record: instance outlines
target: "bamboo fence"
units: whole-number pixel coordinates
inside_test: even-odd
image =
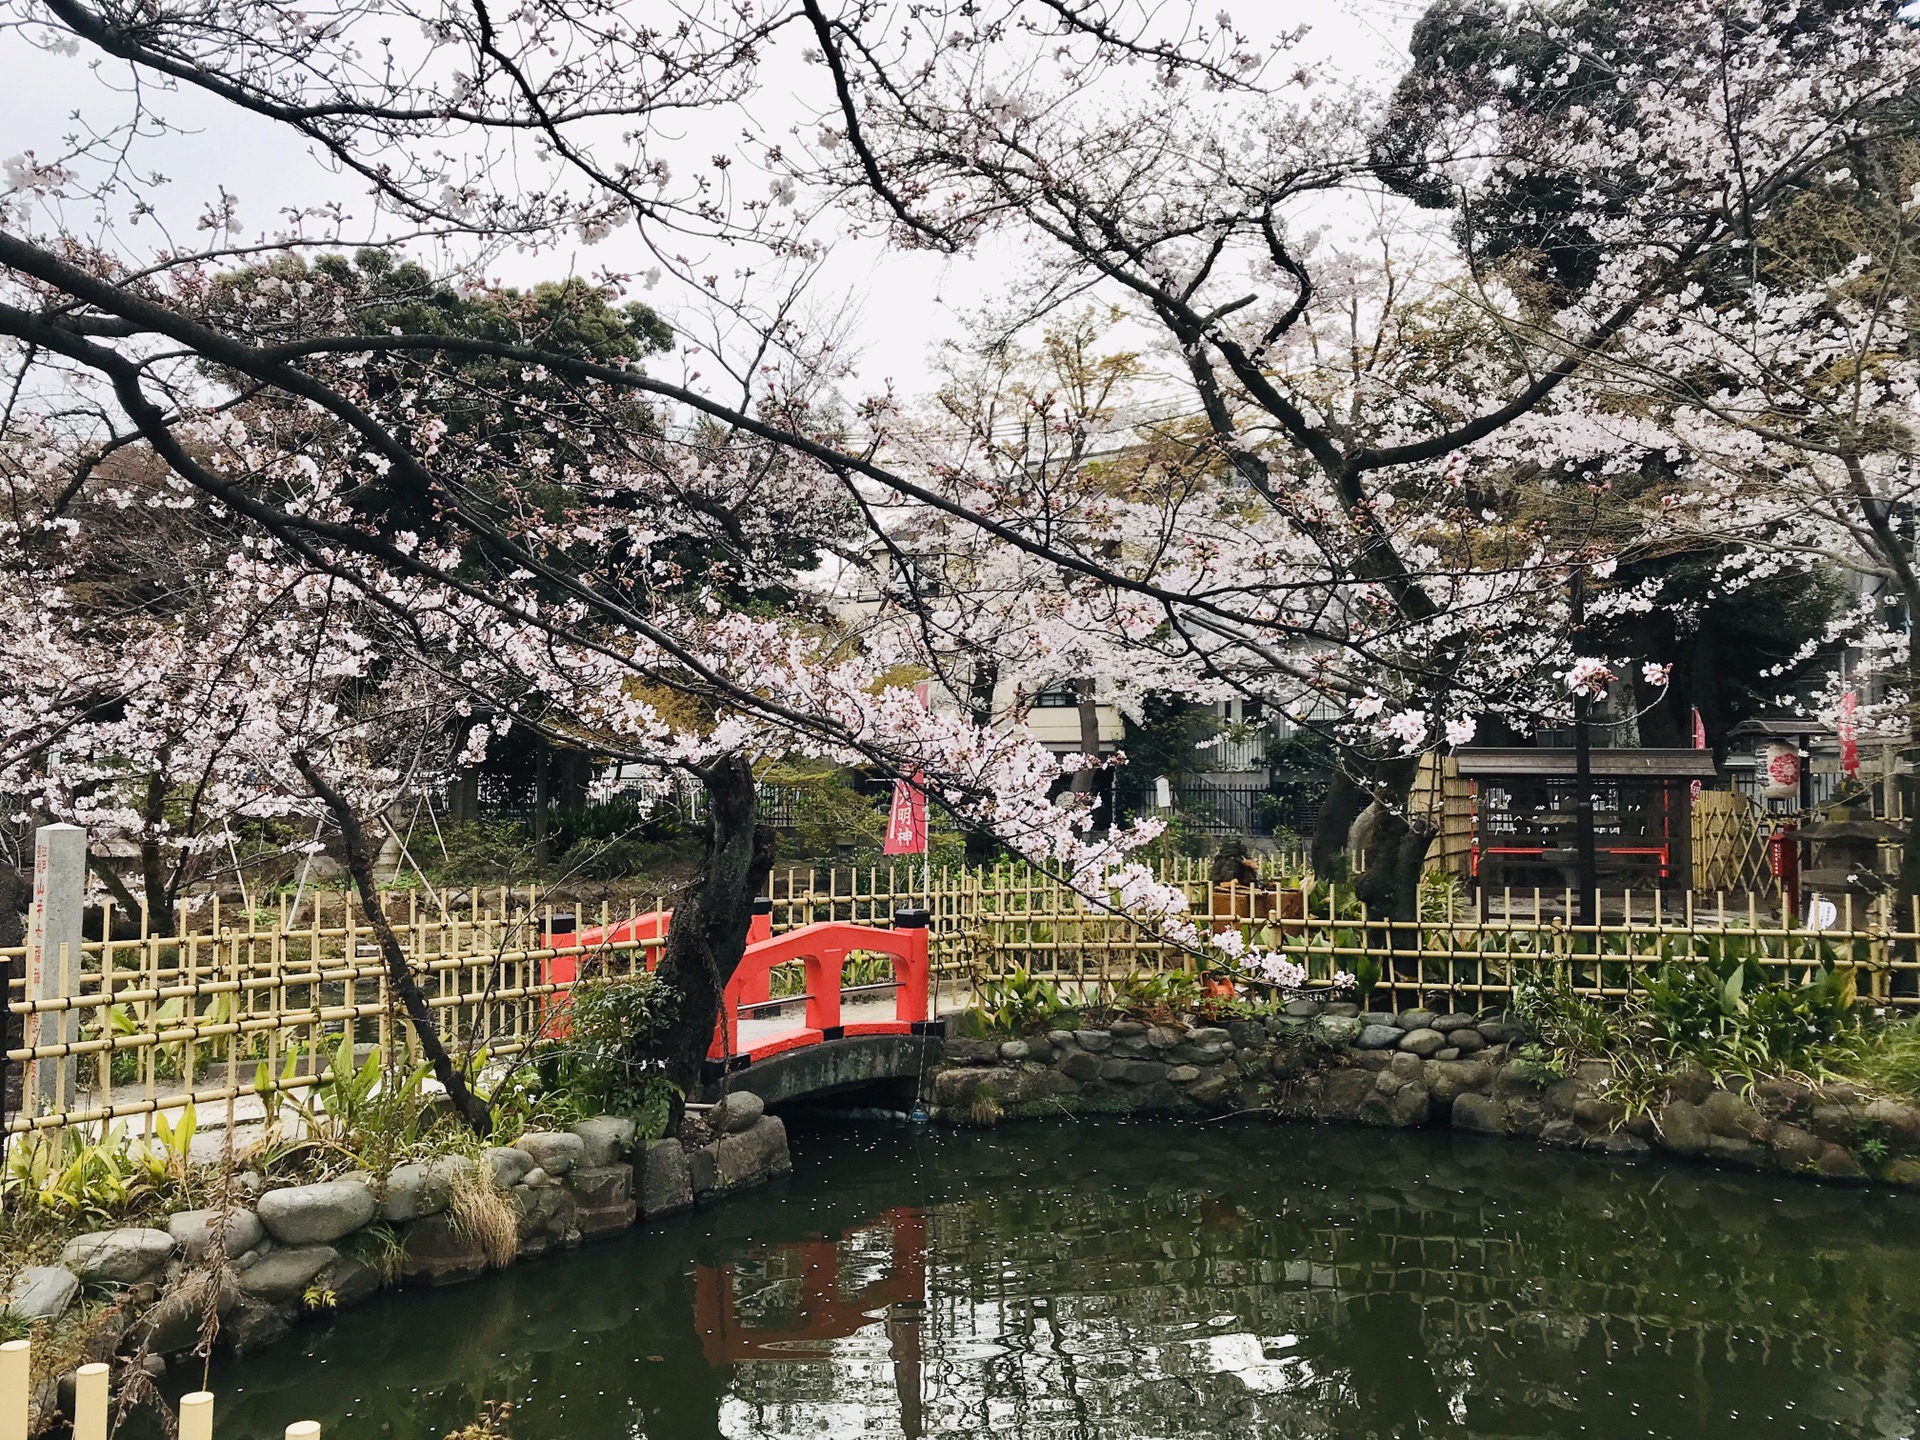
[[[377,1053],[384,1067],[417,1064],[419,1046],[394,1001],[385,960],[354,899],[334,890],[237,915],[211,904],[196,930],[86,942],[62,997],[29,998],[24,947],[0,952],[7,976],[9,1068],[71,1061],[71,1092],[8,1116],[8,1133],[125,1121],[152,1132],[156,1118],[194,1105],[204,1124],[223,1113],[227,1124],[262,1118],[282,1094],[311,1091],[345,1042],[357,1064]],[[1826,929],[1810,932],[1752,891],[1709,898],[1633,892],[1603,895],[1598,925],[1572,924],[1573,896],[1536,890],[1471,894],[1457,881],[1429,888],[1418,921],[1388,921],[1310,881],[1301,856],[1268,857],[1258,885],[1211,885],[1205,861],[1177,859],[1161,873],[1185,892],[1198,933],[1232,928],[1304,965],[1313,986],[1377,965],[1376,1007],[1433,1002],[1464,1010],[1503,1007],[1520,980],[1546,973],[1593,997],[1625,997],[1667,962],[1739,956],[1789,981],[1824,962],[1856,966],[1859,994],[1885,1006],[1920,1011],[1920,910],[1841,896]],[[827,919],[886,926],[900,908],[929,911],[936,1013],[974,1006],[1016,973],[1055,984],[1069,1000],[1102,999],[1137,974],[1206,969],[1208,948],[1173,943],[1028,866],[947,867],[901,864],[776,872],[768,886],[776,934]],[[589,946],[550,940],[660,908],[650,901],[583,914],[530,888],[392,893],[387,904],[408,965],[421,984],[450,1049],[473,1064],[500,1066],[551,1038],[557,997],[578,974],[629,974],[646,965],[653,938]]]

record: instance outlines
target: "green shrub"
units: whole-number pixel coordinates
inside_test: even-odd
[[[677,1088],[667,1079],[662,1058],[681,1018],[680,996],[672,986],[648,974],[582,980],[571,992],[571,1033],[542,1057],[541,1078],[547,1090],[563,1096],[585,1114],[621,1114],[633,1117],[647,1139],[663,1133]]]
[[[993,1029],[1022,1033],[1045,1028],[1067,1012],[1068,1007],[1057,986],[1051,982],[1031,976],[1024,967],[1013,969],[1007,977],[984,981],[980,987],[982,1019]]]

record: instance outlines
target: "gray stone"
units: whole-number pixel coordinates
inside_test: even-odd
[[[56,1320],[65,1313],[80,1293],[80,1279],[62,1266],[35,1265],[22,1267],[13,1278],[7,1292],[4,1310],[9,1317],[32,1324]]]
[[[1325,1044],[1338,1046],[1352,1044],[1363,1030],[1360,1022],[1356,1017],[1338,1016],[1328,1013],[1321,1016],[1313,1023],[1312,1030],[1313,1035]]]
[[[244,1300],[274,1304],[298,1300],[321,1272],[340,1258],[336,1250],[326,1245],[280,1247],[248,1269],[239,1279],[239,1289]]]
[[[1110,1032],[1102,1030],[1082,1029],[1074,1032],[1075,1040],[1083,1050],[1091,1052],[1103,1052],[1111,1048],[1113,1041],[1113,1036]]]
[[[538,1256],[556,1248],[578,1243],[578,1199],[572,1191],[557,1184],[532,1189],[524,1184],[510,1192],[518,1214],[517,1235],[520,1255]],[[472,1259],[453,1254],[450,1259],[454,1267],[448,1279],[468,1279]],[[485,1263],[483,1253],[477,1259]]]
[[[1201,1026],[1190,1028],[1184,1036],[1187,1043],[1198,1046],[1232,1045],[1231,1033],[1226,1028],[1215,1026]]]
[[[197,1347],[206,1318],[210,1300],[215,1314],[226,1315],[240,1299],[240,1290],[232,1276],[224,1276],[217,1288],[207,1282],[203,1271],[193,1282],[171,1289],[139,1317],[131,1332],[136,1344],[162,1356],[179,1354]]]
[[[259,1245],[265,1230],[252,1210],[236,1208],[227,1212],[211,1209],[178,1212],[168,1218],[167,1231],[188,1263],[198,1263],[207,1255],[216,1233],[221,1235],[224,1252],[230,1260]]]
[[[248,1354],[276,1343],[290,1333],[297,1310],[296,1305],[242,1301],[223,1319],[219,1334],[222,1344],[237,1354]]]
[[[81,1236],[67,1243],[60,1254],[60,1264],[84,1283],[135,1284],[159,1274],[174,1253],[174,1241],[167,1232],[148,1228],[126,1228]]]
[[[1854,1180],[1865,1179],[1865,1173],[1851,1152],[1837,1143],[1827,1143],[1813,1166],[1817,1173],[1824,1178]]]
[[[1746,1102],[1724,1090],[1717,1090],[1705,1098],[1699,1107],[1703,1119],[1716,1135],[1750,1142],[1764,1138],[1768,1131],[1768,1122]]]
[[[1165,1079],[1174,1084],[1186,1084],[1196,1080],[1202,1073],[1198,1067],[1191,1065],[1177,1065],[1168,1069]]]
[[[1143,1058],[1155,1053],[1145,1033],[1137,1035],[1116,1036],[1112,1054],[1135,1058]]]
[[[1482,1061],[1463,1061],[1454,1062],[1430,1062],[1423,1072],[1424,1081],[1436,1103],[1450,1104],[1463,1095],[1484,1092],[1493,1081],[1492,1068]]]
[[[1352,1002],[1330,1002],[1325,1005],[1322,1013],[1326,1015],[1344,1018],[1354,1018],[1360,1014],[1360,1006]]]
[[[1680,1155],[1699,1156],[1706,1152],[1711,1133],[1698,1107],[1685,1100],[1671,1102],[1660,1111],[1657,1124],[1659,1136],[1663,1147]]]
[[[1064,1049],[1078,1044],[1074,1031],[1066,1030],[1055,1030],[1048,1032],[1047,1038],[1051,1046],[1057,1049]]]
[[[365,1302],[383,1288],[383,1277],[376,1267],[357,1257],[342,1256],[318,1275],[313,1283],[332,1296],[336,1308],[352,1308]]]
[[[1366,1023],[1353,1043],[1359,1048],[1369,1050],[1385,1050],[1398,1045],[1402,1034],[1398,1027],[1391,1024],[1375,1023]]]
[[[1419,1056],[1401,1051],[1388,1057],[1388,1070],[1404,1081],[1422,1081],[1424,1074],[1424,1064]]]
[[[1475,1027],[1488,1043],[1494,1045],[1511,1043],[1525,1037],[1524,1028],[1504,1018],[1497,1018],[1478,1022]]]
[[[340,1180],[268,1191],[258,1202],[257,1213],[269,1236],[284,1245],[328,1245],[373,1221],[378,1208],[372,1191],[358,1180]]]
[[[1223,1070],[1208,1074],[1191,1085],[1187,1092],[1187,1098],[1199,1105],[1216,1106],[1227,1101],[1237,1088],[1236,1077]]]
[[[1115,1021],[1109,1028],[1111,1033],[1116,1039],[1144,1035],[1147,1031],[1148,1027],[1144,1022],[1124,1019]]]
[[[1720,1163],[1755,1169],[1762,1168],[1767,1158],[1767,1152],[1747,1139],[1714,1134],[1709,1137],[1707,1153],[1709,1158]]]
[[[1636,1158],[1649,1154],[1651,1147],[1642,1139],[1624,1130],[1612,1132],[1607,1136],[1604,1143],[1605,1153],[1616,1158]]]
[[[1824,1141],[1844,1147],[1851,1145],[1856,1137],[1858,1116],[1850,1106],[1837,1103],[1816,1103],[1810,1108],[1807,1128]]]
[[[526,1152],[512,1147],[494,1147],[483,1152],[482,1158],[489,1167],[495,1188],[508,1189],[520,1183],[535,1166],[532,1156]]]
[[[632,1227],[637,1215],[637,1202],[633,1190],[634,1170],[630,1165],[622,1163],[603,1166],[582,1166],[569,1177],[569,1185],[578,1200],[577,1227],[583,1239],[594,1239],[620,1233]]]
[[[1323,1096],[1323,1106],[1329,1118],[1352,1119],[1357,1117],[1363,1104],[1374,1092],[1374,1077],[1366,1071],[1350,1069],[1338,1069],[1327,1076]]]
[[[1164,1062],[1116,1057],[1105,1062],[1101,1070],[1101,1079],[1129,1085],[1146,1085],[1165,1079],[1168,1073],[1168,1067]]]
[[[1494,1135],[1503,1134],[1501,1103],[1487,1096],[1474,1093],[1462,1093],[1454,1099],[1451,1112],[1451,1124],[1454,1129],[1475,1133]]]
[[[1413,1031],[1433,1028],[1433,1021],[1438,1018],[1434,1011],[1418,1008],[1399,1012],[1395,1021],[1403,1031]]]
[[[1585,1140],[1585,1134],[1576,1123],[1569,1119],[1562,1118],[1550,1121],[1543,1126],[1539,1137],[1542,1143],[1558,1146],[1581,1146]]]
[[[1099,1077],[1104,1062],[1099,1055],[1083,1050],[1075,1050],[1066,1054],[1058,1066],[1059,1073],[1078,1081],[1094,1080]]]
[[[1229,1021],[1227,1028],[1233,1045],[1238,1049],[1263,1049],[1268,1042],[1269,1037],[1265,1025],[1257,1021]]]
[[[1425,1125],[1430,1117],[1431,1109],[1429,1091],[1417,1081],[1407,1081],[1390,1099],[1390,1118],[1395,1127],[1410,1128]]]
[[[1179,1057],[1191,1063],[1206,1065],[1217,1063],[1230,1057],[1234,1052],[1230,1040],[1198,1044],[1188,1044],[1178,1048]],[[1170,1060],[1175,1057],[1176,1052],[1170,1051],[1165,1053]]]
[[[562,1176],[581,1162],[586,1149],[580,1137],[568,1132],[526,1132],[516,1142],[516,1146],[532,1157],[536,1165],[553,1175]]]
[[[1395,1013],[1390,1011],[1363,1011],[1357,1017],[1361,1022],[1363,1026],[1391,1026],[1397,1029],[1397,1019]]]
[[[455,1225],[450,1215],[441,1214],[424,1217],[408,1225],[402,1235],[401,1275],[406,1281],[434,1285],[450,1284],[477,1277],[488,1269],[486,1257],[477,1240]],[[566,1193],[558,1190],[538,1193],[560,1196]]]
[[[784,1123],[777,1116],[763,1116],[750,1130],[736,1134],[729,1134],[716,1143],[717,1180],[719,1189],[728,1190],[759,1184],[791,1171],[791,1162]]]
[[[640,1215],[650,1218],[685,1210],[693,1206],[694,1196],[688,1152],[677,1140],[663,1139],[650,1142],[635,1160],[638,1182],[637,1204]]]
[[[1809,1131],[1793,1125],[1779,1124],[1774,1127],[1769,1141],[1777,1164],[1788,1171],[1799,1171],[1814,1165],[1823,1150],[1823,1143]]]
[[[1474,1023],[1474,1016],[1463,1013],[1453,1013],[1436,1017],[1429,1026],[1446,1034],[1450,1034],[1455,1031],[1472,1027]]]
[[[1025,1041],[1016,1039],[1003,1042],[999,1047],[999,1058],[1004,1062],[1015,1063],[1027,1059],[1032,1051]]]
[[[445,1174],[432,1172],[426,1163],[409,1163],[395,1167],[387,1178],[380,1208],[381,1217],[391,1223],[401,1223],[444,1212],[451,1203],[452,1184]]]
[[[1153,1050],[1167,1050],[1182,1043],[1184,1036],[1182,1031],[1168,1026],[1158,1025],[1149,1028],[1146,1039]]]
[[[1449,1045],[1434,1053],[1433,1058],[1437,1060],[1444,1060],[1451,1061],[1459,1058],[1461,1054],[1459,1047]]]
[[[1310,999],[1297,998],[1287,1002],[1283,1008],[1283,1013],[1287,1016],[1300,1019],[1313,1019],[1321,1013],[1321,1003]]]
[[[1445,1032],[1451,1047],[1460,1051],[1462,1055],[1475,1053],[1485,1048],[1487,1041],[1477,1029],[1461,1028]]]
[[[558,1187],[562,1182],[551,1176],[542,1168],[535,1166],[528,1170],[518,1186],[513,1187],[519,1189],[546,1189]]]
[[[691,1190],[696,1201],[704,1200],[714,1192],[718,1185],[717,1145],[710,1143],[687,1151]]]
[[[606,1115],[584,1120],[570,1127],[570,1132],[582,1140],[584,1151],[581,1162],[584,1166],[597,1168],[613,1165],[628,1158],[634,1144],[637,1127],[632,1119],[620,1116]]]
[[[1447,1046],[1445,1037],[1439,1032],[1430,1028],[1416,1027],[1407,1030],[1398,1040],[1398,1049],[1422,1057],[1430,1056]]]

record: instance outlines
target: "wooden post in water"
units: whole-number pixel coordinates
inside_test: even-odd
[[[212,1440],[214,1397],[210,1392],[200,1391],[183,1395],[179,1403],[178,1418],[178,1440]]]

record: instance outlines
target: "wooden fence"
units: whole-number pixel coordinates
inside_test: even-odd
[[[126,1120],[151,1133],[157,1118],[194,1105],[204,1124],[221,1114],[229,1125],[262,1118],[281,1095],[311,1091],[345,1042],[358,1063],[376,1052],[388,1066],[418,1063],[418,1045],[395,1005],[383,956],[349,895],[309,892],[300,908],[232,915],[213,906],[195,932],[85,942],[60,996],[28,995],[25,948],[0,952],[8,972],[9,1062],[62,1077],[52,1100],[36,1103],[34,1090],[6,1123],[10,1133]],[[1456,880],[1430,885],[1419,922],[1388,922],[1304,879],[1301,857],[1270,857],[1258,886],[1212,886],[1205,861],[1172,861],[1162,877],[1184,889],[1200,934],[1231,926],[1306,967],[1312,985],[1378,965],[1377,1005],[1443,1000],[1455,1009],[1501,1006],[1527,974],[1548,969],[1590,995],[1624,996],[1668,960],[1741,955],[1787,979],[1826,959],[1858,967],[1860,994],[1899,1008],[1920,1007],[1920,912],[1841,897],[1832,924],[1817,934],[1783,920],[1755,893],[1672,904],[1646,892],[1604,895],[1599,926],[1571,925],[1572,895],[1533,891],[1472,895]],[[1209,950],[1171,943],[1027,866],[949,867],[900,866],[779,871],[769,885],[775,933],[825,919],[884,925],[902,908],[929,911],[935,1012],[961,1010],[1017,971],[1049,981],[1077,1000],[1107,996],[1137,973],[1206,969]],[[388,901],[405,954],[455,1055],[497,1068],[546,1039],[559,990],[554,960],[571,959],[586,973],[631,974],[658,940],[554,948],[547,937],[655,908],[650,903],[580,914],[530,889],[395,894]]]

